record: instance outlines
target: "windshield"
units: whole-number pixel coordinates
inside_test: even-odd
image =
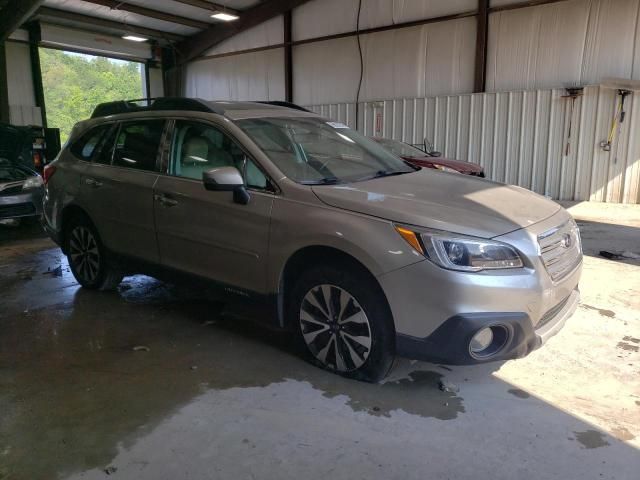
[[[286,176],[299,183],[312,184],[344,183],[365,180],[382,176],[403,174],[415,171],[412,167],[371,140],[341,124],[327,121],[316,117],[300,117],[298,118],[261,118],[240,120],[236,123],[245,131],[270,159]]]
[[[417,148],[403,142],[395,140],[380,138],[376,138],[375,141],[376,141],[387,149],[394,154],[403,157],[422,157],[426,156],[425,152]]]

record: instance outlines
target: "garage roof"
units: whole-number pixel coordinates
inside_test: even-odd
[[[35,21],[48,25],[67,27],[96,34],[121,36],[132,35],[155,41],[161,45],[174,44],[177,63],[183,63],[201,55],[208,49],[232,36],[303,4],[309,0],[0,0],[0,42],[21,25]],[[227,22],[211,17],[216,13],[234,14],[239,18],[234,21]]]
[[[44,0],[40,9],[36,11],[34,18],[45,22],[112,34],[119,27],[121,34],[132,33],[154,33],[153,38],[160,41],[176,41],[180,37],[191,36],[209,27],[221,22],[210,17],[217,10],[226,10],[232,13],[245,10],[259,3],[262,0],[222,0],[215,2],[203,0]],[[140,27],[145,30],[139,30],[135,27]],[[112,21],[115,25],[107,23]]]

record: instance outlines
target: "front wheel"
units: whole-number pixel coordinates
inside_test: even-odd
[[[106,253],[95,227],[86,218],[78,217],[71,221],[66,233],[67,245],[67,257],[70,268],[77,281],[84,287],[89,289],[108,290],[115,289],[121,281],[123,276],[109,265],[106,257]]]
[[[384,378],[391,368],[394,357],[394,330],[388,306],[378,286],[373,284],[373,280],[361,273],[325,266],[306,271],[296,283],[292,298],[290,314],[295,321],[296,336],[299,345],[309,361],[323,368],[341,375],[365,381],[376,382]]]

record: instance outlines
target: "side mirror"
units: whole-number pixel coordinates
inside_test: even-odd
[[[243,179],[237,168],[233,167],[219,167],[203,172],[203,183],[206,190],[213,191],[230,191],[234,193],[234,202],[244,205],[249,204],[250,196],[245,187]]]

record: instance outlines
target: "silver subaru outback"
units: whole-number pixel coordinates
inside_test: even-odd
[[[312,113],[278,106],[246,102],[210,102],[193,99],[159,99],[144,108],[125,101],[101,106],[90,120],[78,123],[61,155],[45,170],[44,224],[67,256],[72,272],[83,288],[114,289],[125,275],[139,272],[170,279],[186,277],[205,281],[229,297],[261,307],[261,318],[294,333],[296,344],[310,361],[331,371],[360,380],[377,381],[387,374],[396,355],[446,364],[470,364],[524,357],[561,329],[578,304],[582,254],[578,228],[569,213],[555,203],[528,190],[485,180],[412,166],[355,131]]]

